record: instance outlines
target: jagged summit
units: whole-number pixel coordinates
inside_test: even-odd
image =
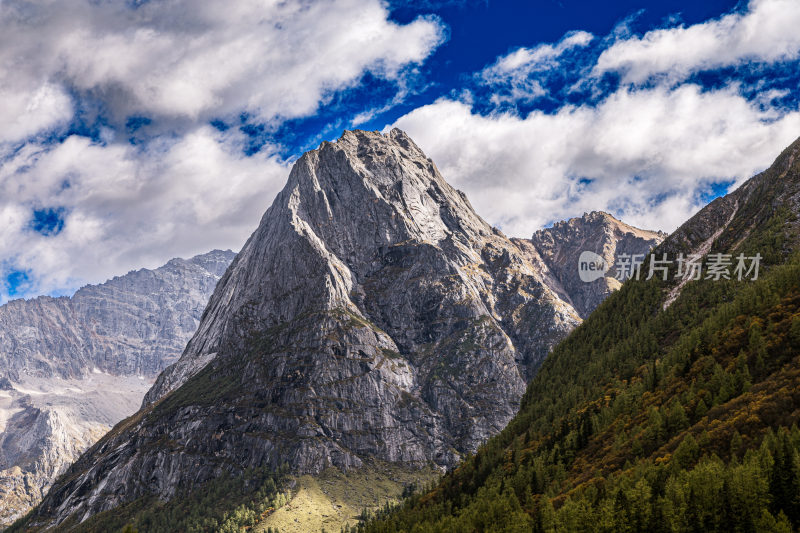
[[[410,240],[439,244],[450,238],[469,248],[476,239],[492,233],[491,227],[476,214],[464,195],[449,185],[442,177],[433,163],[405,133],[397,128],[384,135],[378,132],[347,131],[334,143],[323,143],[320,148],[306,153],[295,164],[286,186],[273,205],[288,206],[293,213],[307,223],[324,242],[338,247],[334,252],[359,248],[363,249],[365,244],[384,245]],[[354,234],[360,236],[363,242],[355,243],[351,239]]]
[[[140,375],[153,378],[168,364],[174,362],[197,325],[197,318],[214,286],[235,255],[232,251],[215,250],[189,259],[175,258],[157,269],[140,269],[111,279],[99,285],[85,285],[72,296],[55,298],[43,296],[27,300],[14,300],[0,307],[0,377],[6,376],[17,382],[27,377],[46,378],[78,378],[90,375],[96,370],[116,375]]]
[[[579,218],[586,223],[603,223],[618,228],[624,232],[629,232],[649,239],[653,234],[660,235],[665,239],[668,235],[667,233],[659,230],[650,230],[638,228],[624,222],[610,213],[600,210],[595,211],[585,212],[581,217],[576,217],[565,221],[556,222],[554,225],[568,224],[576,218]]]
[[[569,295],[569,301],[580,315],[584,319],[612,292],[620,287],[620,282],[615,278],[616,257],[621,254],[638,254],[643,257],[651,248],[664,240],[668,234],[635,228],[602,211],[593,211],[568,220],[554,223],[552,227],[536,231],[532,237],[532,243],[562,287],[564,292]],[[578,275],[578,262],[580,254],[585,251],[591,251],[603,257],[609,269],[605,276],[590,283],[583,282]]]
[[[171,260],[177,262],[185,261],[198,266],[220,278],[227,269],[236,254],[231,249],[223,250],[216,249],[209,252],[192,257],[187,260],[181,258]]]

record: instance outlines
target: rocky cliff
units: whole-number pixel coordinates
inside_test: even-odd
[[[667,237],[665,233],[638,229],[623,222],[604,212],[591,212],[579,217],[556,223],[551,227],[535,232],[531,240],[535,248],[569,297],[570,302],[581,317],[585,318],[610,294],[621,286],[621,281],[617,277],[618,271],[617,258],[623,255],[644,257],[650,249],[662,242]],[[603,258],[608,269],[605,275],[591,282],[581,280],[578,273],[578,263],[580,256],[584,251],[594,252]]]
[[[155,270],[139,270],[98,285],[83,287],[72,297],[17,300],[0,307],[0,489],[0,524],[12,521],[38,502],[56,477],[83,452],[118,422],[135,411],[156,375],[179,356],[185,344],[196,329],[203,310],[218,280],[235,255],[231,252],[214,251],[188,260],[176,259]]]
[[[449,467],[503,427],[515,411],[526,384],[552,346],[581,321],[559,281],[529,240],[513,241],[478,217],[463,194],[447,184],[432,161],[400,130],[387,133],[353,131],[302,156],[293,167],[287,183],[216,288],[197,331],[178,362],[160,375],[139,413],[119,425],[73,465],[45,499],[30,522],[42,525],[77,521],[151,494],[167,501],[181,487],[194,487],[223,474],[285,463],[296,473],[318,473],[330,465],[347,471],[373,460],[405,465]]]

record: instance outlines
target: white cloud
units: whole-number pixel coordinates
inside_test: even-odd
[[[559,43],[522,48],[500,58],[475,76],[494,91],[490,97],[494,103],[508,104],[506,113],[481,114],[471,101],[446,98],[417,109],[398,119],[395,125],[407,131],[437,163],[447,179],[467,193],[479,213],[511,235],[527,236],[547,223],[603,208],[643,228],[673,230],[702,206],[712,184],[731,181],[736,185],[768,166],[779,153],[800,134],[800,110],[783,109],[774,101],[787,95],[782,89],[770,88],[768,83],[755,95],[745,96],[736,82],[709,91],[686,81],[691,72],[753,62],[772,63],[800,58],[800,4],[795,0],[753,0],[746,9],[698,25],[650,31],[641,37],[632,36],[622,23],[609,38],[598,40],[582,32],[568,33]],[[573,87],[592,94],[590,102],[580,106],[566,105],[547,113],[537,110],[522,116],[514,106],[530,102],[545,93],[540,81],[565,70],[565,53],[577,52],[568,66],[587,70]],[[622,83],[614,90],[598,81],[597,75],[610,71],[621,72]],[[606,48],[594,63],[592,50],[580,50],[593,43]]]
[[[386,6],[378,1],[337,0],[278,2],[247,0],[236,2],[193,2],[182,0],[145,2],[133,10],[127,2],[87,2],[83,0],[37,3],[7,0],[0,5],[0,80],[15,79],[13,95],[33,93],[43,82],[89,93],[100,99],[117,115],[139,114],[195,120],[248,112],[265,121],[309,115],[333,92],[354,85],[366,70],[387,79],[398,79],[408,65],[422,62],[443,39],[443,28],[437,20],[423,17],[403,26],[389,20]]]
[[[557,70],[560,66],[560,59],[564,53],[570,50],[587,46],[593,39],[592,34],[582,31],[568,32],[556,45],[546,43],[530,48],[522,47],[500,58],[493,64],[485,68],[478,74],[478,78],[482,84],[492,87],[501,92],[496,92],[493,96],[493,101],[496,105],[512,102],[530,102],[548,93],[537,76],[548,71]]]
[[[12,259],[16,268],[30,271],[34,284],[28,289],[36,294],[90,280],[99,281],[134,268],[158,266],[173,256],[187,256],[214,248],[239,247],[256,226],[261,215],[285,181],[288,171],[286,163],[268,152],[242,158],[240,136],[201,125],[178,140],[148,147],[146,155],[141,153],[142,148],[129,145],[103,146],[74,135],[58,145],[50,148],[30,145],[16,154],[0,170],[0,258]],[[66,221],[63,232],[47,237],[30,230],[31,208],[56,205],[65,209]]]
[[[511,77],[516,78],[522,73],[527,73],[558,67],[558,58],[566,51],[573,48],[587,46],[593,38],[591,34],[583,31],[569,32],[555,45],[545,43],[532,48],[520,48],[509,54],[501,57],[492,65],[484,69],[481,73],[481,78],[490,83]]]
[[[734,88],[705,92],[693,84],[673,89],[658,86],[647,90],[619,89],[596,106],[564,107],[552,114],[534,111],[525,118],[511,114],[481,116],[464,103],[447,99],[413,110],[394,124],[408,132],[438,165],[446,179],[467,193],[478,213],[513,236],[527,236],[549,222],[601,208],[622,215],[625,221],[647,228],[673,230],[701,206],[700,194],[714,181],[732,179],[739,183],[769,165],[779,152],[800,134],[800,111],[780,116],[744,99]]]
[[[132,10],[130,2],[70,0],[40,3],[0,0],[0,245],[0,268],[30,270],[33,294],[102,280],[112,275],[218,247],[239,247],[285,180],[288,170],[271,144],[251,158],[241,155],[245,138],[234,130],[222,133],[206,125],[211,118],[234,118],[244,111],[273,127],[290,118],[312,115],[337,92],[355,86],[366,71],[397,84],[397,102],[406,96],[407,80],[444,37],[442,24],[424,17],[403,26],[390,21],[387,5],[377,0],[191,2],[187,0],[149,1]],[[481,115],[472,108],[468,87],[461,100],[443,99],[410,112],[397,121],[439,165],[447,179],[466,192],[480,214],[512,235],[527,236],[546,223],[596,209],[607,209],[642,227],[671,230],[701,206],[700,194],[715,180],[742,181],[764,167],[800,133],[800,112],[774,109],[772,100],[784,94],[769,87],[749,102],[735,85],[708,91],[684,82],[691,72],[753,62],[771,63],[800,58],[800,5],[794,0],[753,0],[745,10],[697,25],[656,30],[637,38],[619,30],[594,66],[588,50],[581,64],[594,74],[578,82],[596,90],[592,105],[566,106],[549,113]],[[570,32],[559,43],[517,49],[476,74],[474,80],[491,90],[495,105],[529,103],[546,94],[544,82],[597,40],[586,32]],[[54,146],[45,143],[43,134],[69,122],[77,110],[100,109],[109,123],[99,144],[75,135]],[[33,208],[63,207],[67,221],[61,234],[47,237],[29,230]],[[119,126],[134,113],[155,119],[153,138],[138,146],[125,143]],[[619,71],[624,85],[609,94],[601,94],[597,74]],[[368,120],[385,106],[358,114],[350,123]]]
[[[663,77],[672,82],[683,80],[693,72],[738,65],[749,62],[765,62],[769,63],[797,59],[800,55],[800,3],[795,0],[751,0],[746,11],[728,14],[720,18],[687,27],[676,27],[651,31],[640,37],[624,37],[602,53],[595,68],[595,75],[611,71],[621,73],[623,82],[640,84],[654,76]]]
[[[0,133],[0,143],[13,141],[26,138],[34,135],[39,131],[49,129],[68,122],[72,118],[73,112],[71,99],[60,86],[49,83],[45,83],[38,86],[8,87],[0,82]]]

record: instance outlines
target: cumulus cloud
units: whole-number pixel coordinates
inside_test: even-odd
[[[800,109],[777,101],[786,96],[786,89],[763,80],[762,86],[743,87],[735,81],[724,81],[713,88],[700,86],[688,77],[693,72],[755,62],[766,65],[800,58],[800,4],[793,0],[752,0],[747,9],[693,26],[663,29],[636,36],[619,28],[602,40],[580,32],[569,33],[558,43],[522,48],[498,59],[476,76],[496,92],[484,97],[506,105],[489,109],[467,98],[446,97],[404,115],[394,125],[407,131],[437,163],[447,179],[467,193],[479,213],[511,235],[524,236],[551,222],[602,208],[642,228],[673,230],[722,189],[735,187],[770,164],[780,151],[800,135]],[[544,91],[538,81],[552,77],[561,80],[561,90],[586,92],[583,104],[570,104],[568,98],[546,112],[527,105]],[[597,75],[610,71],[621,73],[619,84]]]
[[[587,46],[593,39],[592,34],[582,31],[574,31],[567,34],[556,44],[543,43],[531,48],[522,47],[500,58],[493,64],[483,69],[477,76],[481,83],[496,90],[491,99],[496,106],[505,103],[530,102],[548,94],[539,77],[561,68],[561,59],[565,52]]]
[[[443,39],[442,25],[432,18],[420,18],[402,26],[389,20],[386,7],[378,1],[337,0],[280,2],[246,0],[234,3],[179,0],[143,2],[134,8],[129,2],[88,2],[81,0],[36,3],[17,0],[0,2],[0,80],[17,80],[7,89],[12,95],[32,94],[44,86],[58,92],[62,86],[102,99],[108,110],[124,117],[131,114],[200,119],[247,112],[265,121],[309,115],[330,93],[354,85],[366,70],[385,79],[397,79],[408,65],[423,61]]]
[[[797,59],[800,55],[800,4],[795,0],[751,0],[746,10],[728,14],[720,18],[687,27],[681,26],[650,31],[639,37],[626,36],[611,46],[600,55],[594,73],[619,72],[624,83],[642,83],[654,76],[660,76],[674,82],[686,79],[691,73],[754,62],[770,63]]]
[[[644,228],[673,230],[703,204],[702,193],[713,183],[723,180],[742,181],[762,169],[800,134],[800,111],[779,116],[746,100],[733,89],[706,91],[695,85],[685,85],[673,90],[661,86],[646,90],[620,89],[597,105],[566,106],[554,113],[533,112],[524,117],[512,114],[480,115],[464,102],[445,99],[417,109],[399,119],[395,125],[407,131],[439,166],[445,178],[467,193],[478,213],[513,236],[527,236],[547,223],[601,208],[621,216],[628,222]]]
[[[388,6],[380,0],[324,0],[208,2],[157,0],[144,2],[67,0],[56,2],[0,0],[0,192],[0,304],[8,298],[1,281],[12,272],[29,280],[17,294],[28,295],[66,289],[87,282],[98,282],[132,268],[158,265],[177,255],[190,255],[217,247],[237,249],[253,229],[288,173],[287,162],[275,155],[281,147],[268,143],[252,156],[245,137],[234,128],[224,133],[207,125],[217,119],[235,125],[242,119],[274,130],[287,120],[311,116],[340,92],[355,87],[366,74],[399,87],[399,98],[406,94],[406,80],[444,39],[444,26],[438,19],[423,16],[403,25],[390,20]],[[31,222],[36,210],[60,217],[58,231],[36,232]],[[144,126],[133,144],[128,142],[132,125]]]
[[[103,146],[80,136],[72,136],[52,148],[30,144],[9,158],[0,171],[0,257],[12,260],[15,269],[27,272],[31,282],[28,292],[38,293],[91,280],[99,280],[140,267],[157,267],[170,257],[241,245],[285,180],[288,169],[284,161],[267,151],[242,158],[240,134],[224,133],[203,125],[176,140],[149,147],[147,156],[141,153],[141,148],[130,145]],[[63,229],[55,236],[45,235],[31,228],[31,209],[56,205],[64,217]]]
[[[241,245],[285,180],[290,162],[278,156],[280,147],[268,143],[249,157],[251,141],[235,127],[222,131],[208,125],[214,118],[233,125],[242,117],[268,129],[315,113],[338,93],[357,86],[366,74],[394,85],[396,97],[387,103],[338,120],[356,125],[405,100],[422,63],[445,38],[442,22],[425,16],[403,25],[390,20],[387,4],[378,0],[191,2],[187,0],[35,2],[0,0],[0,257],[0,275],[17,270],[26,295],[72,287],[143,266],[158,266],[170,257]],[[800,59],[800,4],[793,0],[754,0],[744,9],[701,24],[660,29],[636,36],[622,30],[602,39],[581,31],[567,33],[559,42],[519,48],[475,73],[466,87],[450,88],[455,95],[413,110],[396,121],[435,159],[446,178],[467,193],[480,214],[512,235],[525,236],[549,222],[597,209],[605,209],[640,227],[672,230],[702,205],[713,183],[739,183],[763,168],[800,133],[800,111],[786,103],[786,87],[769,83],[744,90],[732,82],[719,82],[712,89],[694,84],[693,72],[753,64],[768,65]],[[37,233],[32,222],[37,211],[55,229]],[[76,122],[99,130],[81,137]],[[547,96],[549,111],[529,110]],[[129,143],[130,125],[144,125]],[[620,73],[618,85],[603,73]]]

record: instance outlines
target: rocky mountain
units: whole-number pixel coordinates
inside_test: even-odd
[[[617,258],[624,255],[637,256],[641,259],[656,245],[662,242],[666,237],[666,233],[643,230],[631,226],[604,212],[591,212],[579,217],[556,223],[551,227],[536,231],[531,240],[534,247],[539,253],[549,269],[569,296],[569,301],[581,317],[585,318],[610,294],[621,286]],[[581,255],[586,251],[593,252],[603,258],[607,270],[604,276],[589,282],[580,279],[577,266]]]
[[[203,310],[218,280],[234,257],[233,252],[214,251],[187,260],[175,259],[155,270],[142,269],[113,279],[101,285],[83,287],[71,297],[17,300],[0,307],[0,481],[0,524],[12,521],[38,502],[57,476],[116,423],[135,412],[157,374],[177,359],[186,343],[197,328]]]
[[[79,378],[88,376],[96,370],[115,375],[138,375],[153,378],[167,365],[175,361],[196,329],[209,295],[235,254],[229,251],[213,251],[188,260],[175,259],[155,270],[142,269],[114,278],[103,284],[83,287],[71,297],[54,298],[45,296],[30,300],[13,300],[0,308],[0,376],[19,381],[27,377],[60,378]]]
[[[236,477],[261,466],[275,469],[284,462],[294,474],[318,474],[330,466],[346,471],[379,463],[416,467],[450,467],[504,427],[515,411],[527,383],[551,348],[581,321],[562,286],[530,240],[511,240],[477,216],[464,194],[447,184],[432,161],[400,130],[387,133],[352,131],[303,155],[293,167],[287,183],[218,284],[197,330],[180,359],[158,377],[139,412],[118,426],[73,465],[49,493],[28,524],[72,526],[104,511],[120,508],[105,516],[123,516],[153,500],[166,501],[232,473]]]
[[[726,196],[713,201],[652,251],[649,261],[661,261],[668,269],[649,279],[629,279],[555,349],[529,385],[519,411],[507,428],[427,493],[410,498],[405,505],[378,518],[358,532],[413,531],[423,532],[498,531],[796,531],[800,525],[800,218],[800,138],[766,170]]]

